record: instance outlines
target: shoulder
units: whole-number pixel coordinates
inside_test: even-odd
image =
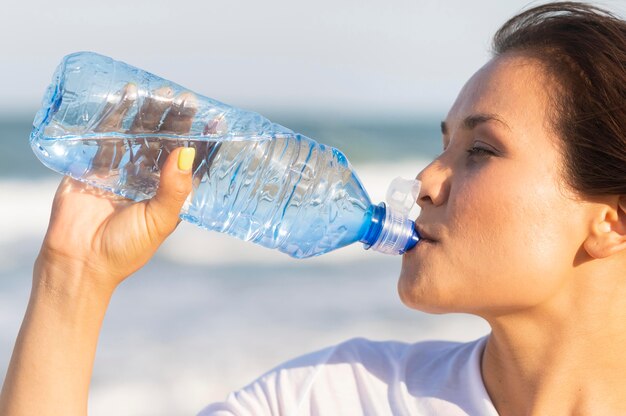
[[[467,343],[443,341],[429,341],[414,343],[409,343],[394,341],[374,341],[363,338],[354,338],[323,350],[308,354],[287,362],[278,368],[297,368],[324,365],[325,370],[335,366],[358,366],[369,370],[383,377],[387,373],[394,373],[405,367],[410,367],[412,373],[420,368],[426,369],[436,367],[443,364],[448,365],[452,362],[463,362],[465,357],[470,354],[483,339]]]
[[[292,414],[295,409],[306,408],[344,410],[347,414],[364,406],[369,408],[376,407],[382,415],[387,413],[394,404],[389,401],[390,391],[397,391],[399,401],[431,395],[433,391],[449,390],[455,386],[463,388],[463,379],[468,374],[467,367],[476,351],[480,349],[484,339],[468,343],[437,341],[420,342],[412,344],[394,341],[373,341],[362,338],[355,338],[345,342],[290,360],[268,372],[252,383],[239,391],[232,393],[224,403],[210,406],[201,415],[217,414],[216,409],[229,410],[228,414],[248,414],[241,409],[249,409],[249,414]]]
[[[324,371],[328,371],[334,365],[348,367],[352,370],[359,367],[361,375],[366,374],[377,378],[389,386],[400,384],[405,385],[414,396],[429,395],[434,391],[458,388],[469,378],[481,380],[479,364],[487,337],[470,342],[430,341],[414,343],[406,343],[390,341],[381,342],[362,339],[353,339],[329,349],[327,353],[328,357],[324,362]]]

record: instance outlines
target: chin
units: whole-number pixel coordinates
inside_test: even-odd
[[[402,302],[409,308],[432,314],[438,314],[458,312],[458,306],[449,295],[451,292],[435,284],[433,277],[429,276],[425,273],[409,273],[403,268],[397,286],[399,296]]]

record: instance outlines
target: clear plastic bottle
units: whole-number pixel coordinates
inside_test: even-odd
[[[134,67],[95,53],[81,52],[66,56],[58,67],[34,121],[30,141],[35,154],[47,166],[56,171],[125,197],[140,200],[152,197],[158,186],[160,167],[171,150],[180,146],[196,147],[194,167],[194,189],[182,209],[181,218],[204,228],[221,232],[279,250],[297,258],[315,256],[358,241],[375,250],[391,254],[400,254],[413,247],[419,239],[412,221],[407,218],[408,212],[417,192],[414,181],[396,183],[391,190],[392,206],[373,204],[344,155],[336,149],[316,142],[270,121],[255,113],[241,110],[193,93],[180,86]],[[187,122],[182,130],[168,125],[168,111]],[[154,109],[165,100],[169,105],[163,114]]]

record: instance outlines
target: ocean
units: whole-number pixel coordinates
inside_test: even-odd
[[[481,319],[466,315],[429,315],[403,307],[395,291],[401,258],[366,251],[358,244],[312,259],[300,260],[182,222],[147,266],[123,283],[115,294],[103,326],[93,376],[89,411],[91,415],[185,415],[197,413],[208,403],[224,399],[229,391],[243,386],[271,368],[291,358],[355,337],[412,342],[428,339],[471,340],[486,334],[489,328]],[[29,295],[32,267],[47,225],[53,195],[61,176],[40,165],[27,142],[35,109],[32,114],[0,115],[0,336],[0,373],[4,375]],[[440,150],[439,120],[432,117],[393,119],[318,118],[310,114],[283,114],[275,111],[269,118],[307,136],[343,150],[374,201],[383,200],[388,183],[397,176],[414,177]]]

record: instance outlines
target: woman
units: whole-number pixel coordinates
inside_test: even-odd
[[[424,185],[417,201],[422,209],[416,225],[424,239],[404,256],[398,290],[406,306],[435,313],[462,312],[477,314],[491,323],[491,335],[471,343],[375,343],[357,339],[284,364],[221,403],[207,407],[201,414],[373,414],[500,415],[626,414],[626,359],[623,354],[626,334],[626,22],[599,9],[578,3],[557,3],[532,8],[508,21],[494,37],[494,57],[468,81],[442,124],[443,152],[418,175]],[[1,415],[86,414],[89,379],[100,326],[109,300],[117,285],[143,265],[176,226],[180,208],[191,187],[192,152],[176,149],[163,167],[160,187],[155,199],[137,204],[96,194],[86,186],[65,178],[56,195],[48,232],[35,266],[32,295],[0,398]]]

